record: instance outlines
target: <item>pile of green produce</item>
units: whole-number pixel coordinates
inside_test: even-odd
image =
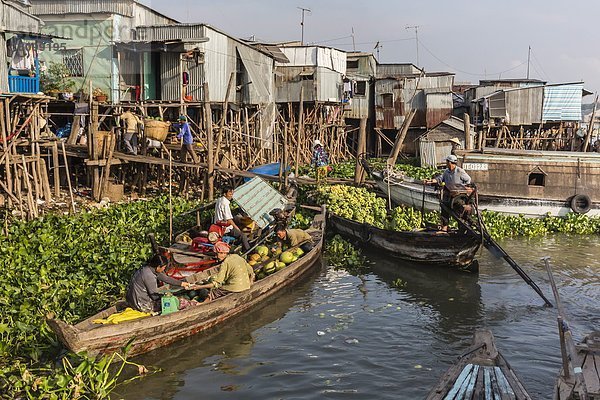
[[[394,169],[403,173],[407,176],[412,178],[421,180],[430,178],[441,172],[439,169],[430,167],[422,167],[418,166],[418,159],[402,160],[395,165]],[[354,160],[351,160],[331,165],[332,170],[327,176],[331,178],[353,179],[355,175],[356,161]],[[387,168],[387,159],[379,158],[369,159],[370,165],[377,170],[381,170]],[[310,166],[304,166],[300,168],[299,173],[301,176],[305,175],[315,179],[315,169]]]
[[[282,269],[296,261],[305,254],[301,248],[295,248],[288,250],[284,246],[280,247],[276,246],[270,249],[265,245],[256,247],[255,253],[248,255],[248,262],[254,269],[259,271],[256,276],[257,280],[262,279]]]
[[[147,233],[155,233],[158,241],[168,241],[169,223],[168,199],[163,197],[147,202],[136,202],[70,216],[49,215],[31,222],[13,221],[8,227],[8,236],[0,236],[0,264],[3,274],[0,297],[0,393],[3,398],[76,398],[87,395],[91,398],[100,398],[116,384],[114,370],[108,367],[116,359],[112,356],[95,361],[84,356],[69,355],[56,367],[54,361],[62,348],[45,322],[44,315],[51,313],[70,323],[78,322],[122,298],[131,275],[152,254]],[[174,199],[174,215],[195,208],[198,204],[181,199]],[[176,221],[182,225],[193,223],[195,215],[189,215],[191,221]]]
[[[385,229],[400,231],[419,229],[423,221],[433,224],[439,223],[440,219],[439,213],[433,212],[426,213],[423,217],[419,211],[410,207],[401,206],[395,207],[387,213],[385,200],[377,197],[363,188],[357,188],[349,186],[335,185],[318,187],[316,200],[321,204],[326,204],[330,211],[339,216]],[[552,233],[589,234],[600,234],[600,217],[589,217],[579,214],[571,213],[564,217],[547,216],[542,218],[527,218],[520,216],[508,216],[493,212],[483,211],[482,218],[489,233],[495,239],[513,236],[526,236],[531,237]],[[456,222],[452,221],[451,225],[456,226]]]
[[[381,228],[385,227],[387,210],[386,209],[386,201],[365,189],[341,185],[334,185],[332,186],[322,186],[317,188],[316,195],[317,204],[326,204],[330,211],[342,217],[360,222],[364,222]]]

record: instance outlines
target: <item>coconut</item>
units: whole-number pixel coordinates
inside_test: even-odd
[[[256,248],[256,252],[262,257],[266,256],[269,254],[269,250],[268,247],[264,246],[259,246]]]
[[[284,252],[280,255],[280,261],[286,264],[286,265],[292,263],[294,259],[294,254],[288,251]]]

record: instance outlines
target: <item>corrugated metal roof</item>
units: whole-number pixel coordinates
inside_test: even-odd
[[[234,199],[243,211],[256,222],[259,227],[264,228],[275,219],[269,213],[275,208],[285,209],[288,202],[287,198],[280,193],[260,177],[255,177],[246,183],[238,187],[234,191]]]
[[[574,84],[568,84],[544,87],[543,105],[542,112],[542,121],[580,121],[582,117],[581,110],[583,87],[583,83],[578,83]]]
[[[45,0],[32,0],[32,13],[36,15],[50,15],[73,14],[82,14],[103,13],[118,14],[131,17],[134,15],[133,4],[132,0]]]

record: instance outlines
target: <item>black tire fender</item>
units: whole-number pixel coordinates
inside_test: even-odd
[[[580,214],[584,214],[590,211],[592,203],[590,197],[584,194],[577,194],[571,198],[570,203],[570,207],[573,212]]]

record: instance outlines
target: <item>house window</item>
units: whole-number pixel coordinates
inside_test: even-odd
[[[358,69],[359,67],[359,61],[357,60],[347,60],[347,69]]]
[[[356,82],[355,91],[355,95],[364,96],[366,95],[366,91],[367,83],[366,81],[358,81]]]
[[[383,108],[393,108],[393,94],[391,93],[385,93],[387,94],[382,94],[382,98]]]
[[[69,71],[71,77],[84,77],[83,56],[83,49],[77,49],[73,50],[63,50],[63,63]]]
[[[545,174],[537,172],[533,173],[530,173],[528,179],[528,185],[531,186],[535,186],[544,187],[545,185],[545,178],[546,178]]]

